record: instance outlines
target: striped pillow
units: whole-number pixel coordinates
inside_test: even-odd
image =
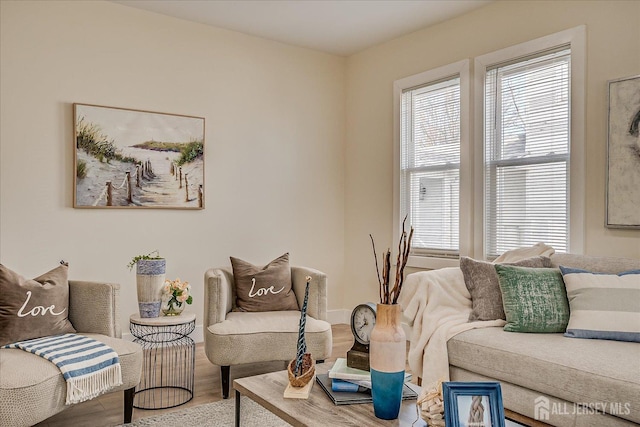
[[[633,270],[615,274],[592,273],[588,271],[560,266],[566,288],[570,309],[570,317],[565,336],[579,338],[588,338],[635,342],[640,342],[640,270]]]

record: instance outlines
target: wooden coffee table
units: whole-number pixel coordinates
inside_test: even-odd
[[[235,426],[240,427],[240,398],[241,394],[250,398],[271,412],[294,426],[320,427],[346,425],[371,426],[408,426],[421,427],[426,426],[426,422],[419,417],[415,400],[404,400],[397,420],[382,420],[375,417],[372,404],[335,405],[318,384],[314,384],[309,399],[284,399],[283,394],[288,382],[286,370],[272,373],[237,379],[233,381],[233,387],[235,391]],[[316,374],[327,373],[333,363],[324,363],[316,366]],[[419,393],[419,386],[412,385]]]

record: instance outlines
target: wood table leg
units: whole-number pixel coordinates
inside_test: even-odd
[[[240,392],[237,390],[235,390],[235,425],[236,427],[240,427]]]

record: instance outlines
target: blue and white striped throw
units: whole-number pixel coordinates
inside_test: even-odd
[[[38,355],[55,364],[60,370],[67,384],[66,404],[68,405],[82,402],[100,395],[114,387],[122,385],[121,369],[117,353],[110,347],[100,341],[84,336],[76,334],[64,334],[17,342],[3,347],[19,349]]]

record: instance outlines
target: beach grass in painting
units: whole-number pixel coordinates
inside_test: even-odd
[[[169,208],[204,209],[204,118],[74,103],[75,187],[74,207],[83,208],[91,207]]]

